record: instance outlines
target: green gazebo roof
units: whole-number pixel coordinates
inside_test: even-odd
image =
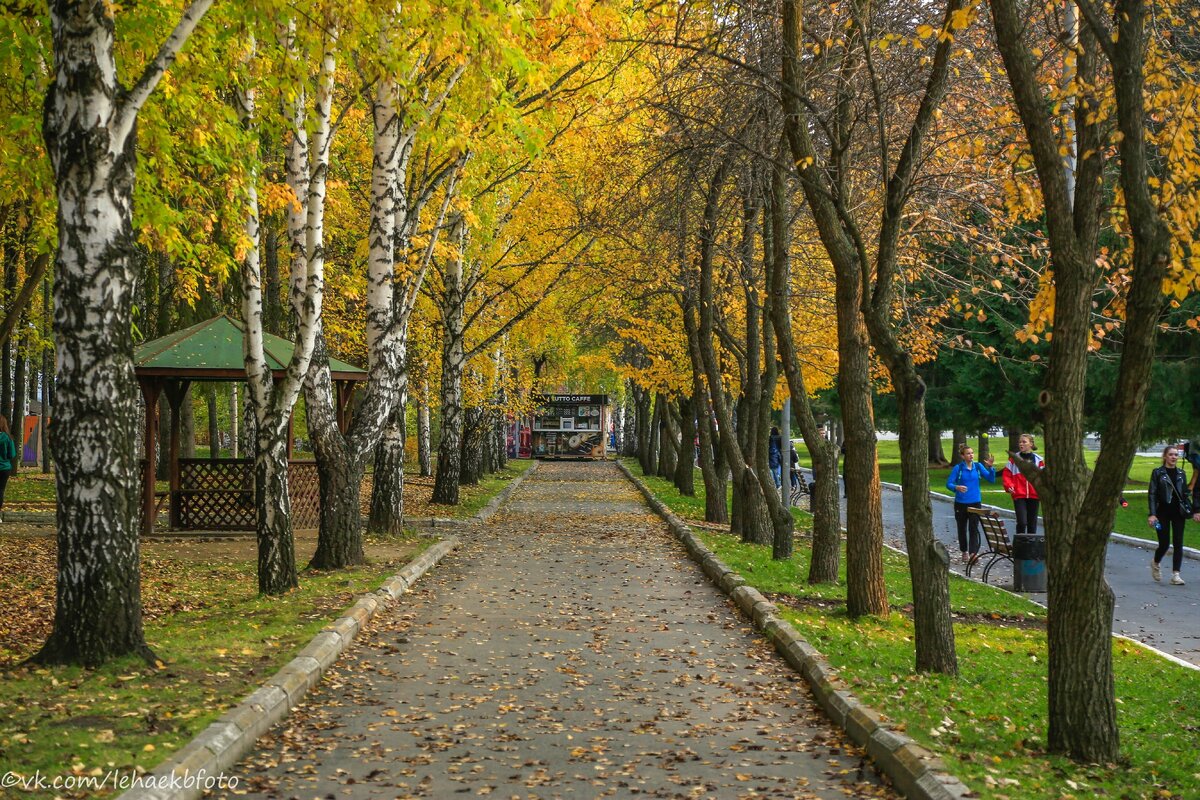
[[[198,380],[217,380],[240,381],[246,378],[243,353],[243,323],[223,314],[193,326],[142,344],[135,349],[135,371],[138,376],[187,378]],[[294,348],[293,342],[264,332],[264,355],[273,375],[282,375],[291,359]],[[334,381],[365,381],[368,376],[366,371],[331,357],[328,364]]]

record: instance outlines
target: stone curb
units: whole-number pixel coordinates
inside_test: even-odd
[[[617,466],[640,491],[654,511],[666,520],[673,536],[680,540],[693,560],[701,565],[706,575],[731,598],[773,645],[787,663],[807,681],[818,703],[836,725],[844,729],[854,742],[865,749],[875,766],[890,779],[900,793],[911,800],[954,800],[973,796],[971,790],[957,778],[949,774],[942,760],[906,736],[886,726],[884,717],[854,697],[821,653],[814,648],[789,624],[778,616],[776,607],[723,562],[698,539],[684,521],[675,515],[621,462]]]
[[[211,724],[180,750],[144,776],[144,783],[121,794],[119,800],[193,800],[202,796],[206,789],[217,788],[216,779],[251,750],[259,737],[283,718],[321,678],[323,673],[341,654],[376,613],[396,600],[423,575],[459,544],[458,538],[450,537],[431,546],[385,582],[375,593],[364,595],[340,617],[315,636],[306,647],[261,686]]]
[[[530,466],[514,479],[485,505],[473,518],[481,522],[487,522],[506,501],[525,479],[538,469],[540,461],[534,460]]]

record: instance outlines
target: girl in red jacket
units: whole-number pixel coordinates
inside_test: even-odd
[[[1035,488],[1020,471],[1014,459],[1010,458],[1002,474],[1002,480],[1005,490],[1012,496],[1016,518],[1016,534],[1036,534],[1039,499]],[[1019,436],[1017,458],[1030,462],[1039,470],[1044,467],[1044,461],[1036,452],[1036,443],[1033,435],[1026,433]]]

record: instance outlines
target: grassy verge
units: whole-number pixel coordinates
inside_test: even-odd
[[[703,521],[705,517],[705,501],[704,486],[700,471],[696,470],[695,478],[696,496],[690,497],[680,495],[671,481],[655,476],[642,476],[641,468],[636,458],[626,457],[619,459],[634,475],[651,487],[653,491],[661,497],[667,493],[673,498],[669,504],[673,512],[686,520]],[[798,527],[811,528],[811,515],[806,511],[793,507],[791,513]],[[732,499],[732,488],[727,482],[726,491],[726,506],[730,506]]]
[[[1126,485],[1127,508],[1117,507],[1113,527],[1115,532],[1149,541],[1156,541],[1156,533],[1147,523],[1146,483],[1152,470],[1161,464],[1161,458],[1135,456]],[[882,440],[877,443],[881,481],[897,484],[901,483],[900,472],[899,442],[893,440]],[[1012,498],[1003,490],[998,473],[994,486],[984,482],[982,492],[984,503],[1012,510]],[[952,491],[945,486],[950,472],[949,467],[929,469],[930,490],[952,497]],[[1189,522],[1185,528],[1184,544],[1200,550],[1200,525]],[[1003,451],[1007,446],[1007,439],[993,439],[993,453],[996,457],[996,470],[1002,469],[1006,460]],[[811,467],[811,460],[803,442],[797,441],[797,449],[801,467]],[[1097,451],[1085,451],[1085,458],[1089,467],[1094,467]],[[945,453],[950,453],[952,442],[946,438],[943,442]]]
[[[700,529],[696,532],[717,555],[780,605],[782,613],[836,667],[858,696],[890,719],[891,724],[945,758],[949,769],[982,797],[1000,800],[1100,797],[1178,799],[1200,797],[1200,777],[1195,754],[1200,751],[1200,713],[1193,701],[1200,689],[1200,672],[1179,667],[1136,646],[1113,640],[1115,678],[1123,758],[1120,764],[1082,765],[1045,753],[1047,654],[1044,609],[1007,592],[952,576],[950,587],[960,671],[958,678],[913,674],[913,627],[907,614],[895,611],[886,618],[851,620],[845,615],[844,558],[842,584],[810,588],[805,582],[810,550],[799,537],[794,558],[781,562],[771,560],[770,548],[748,545],[727,534]],[[884,551],[885,578],[892,607],[906,612],[913,598],[906,558],[900,553]],[[672,510],[687,508],[697,501],[688,497],[685,503],[670,485],[655,479],[642,479]]]
[[[22,775],[65,776],[154,767],[270,676],[361,594],[372,591],[428,545],[429,540],[388,540],[381,550],[387,555],[364,567],[328,573],[303,573],[300,588],[285,596],[272,598],[258,596],[253,560],[178,560],[169,556],[143,559],[146,640],[166,666],[155,670],[136,657],[117,660],[99,669],[11,667],[0,673],[0,764]],[[0,591],[31,591],[30,576],[0,575]],[[0,658],[13,662],[31,655],[37,643],[26,638],[21,652],[0,648]],[[23,793],[22,797],[94,797],[96,791]],[[29,540],[14,545],[28,549]]]

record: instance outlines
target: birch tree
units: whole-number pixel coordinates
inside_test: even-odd
[[[324,288],[324,214],[336,62],[337,32],[327,28],[321,37],[311,137],[304,84],[295,87],[289,109],[290,136],[286,162],[287,181],[295,197],[288,211],[288,229],[291,245],[291,273],[289,295],[296,335],[292,357],[281,380],[275,382],[264,353],[264,318],[263,279],[260,261],[260,226],[256,171],[249,176],[242,276],[244,333],[243,348],[248,386],[247,409],[253,417],[254,499],[257,510],[258,585],[263,594],[282,594],[298,585],[288,489],[287,435],[289,419],[307,374],[317,340]],[[256,90],[250,86],[240,92],[239,103],[244,126],[254,129],[256,108]],[[294,27],[288,27],[283,44],[290,59],[298,60],[300,43]]]
[[[96,664],[133,651],[151,658],[143,635],[139,571],[140,485],[136,449],[138,393],[133,370],[132,307],[137,271],[134,261],[133,198],[136,175],[136,123],[139,112],[213,1],[194,0],[131,88],[121,85],[115,57],[114,6],[107,3],[51,0],[50,15],[54,54],[53,81],[46,96],[43,131],[53,171],[58,205],[58,242],[55,263],[55,335],[58,347],[56,417],[51,433],[58,496],[58,573],[54,630],[36,658],[42,662]]]
[[[364,563],[359,493],[368,460],[375,457],[377,514],[392,508],[386,530],[397,534],[402,513],[403,437],[401,399],[408,385],[405,371],[408,328],[441,226],[465,158],[454,152],[447,155],[415,199],[407,195],[409,161],[420,126],[439,112],[466,67],[430,52],[405,76],[397,76],[395,32],[398,18],[394,14],[379,36],[383,67],[372,102],[373,144],[366,309],[366,327],[369,380],[364,398],[345,433],[339,429],[323,336],[318,335],[318,348],[306,381],[306,409],[320,476],[321,511],[318,545],[310,566],[323,570]],[[441,184],[446,183],[441,214],[430,235],[423,257],[409,270],[408,249],[424,206]],[[426,86],[421,106],[405,109],[401,99],[402,82]],[[438,92],[432,94],[429,87],[445,82]],[[403,256],[403,269],[396,267]]]

